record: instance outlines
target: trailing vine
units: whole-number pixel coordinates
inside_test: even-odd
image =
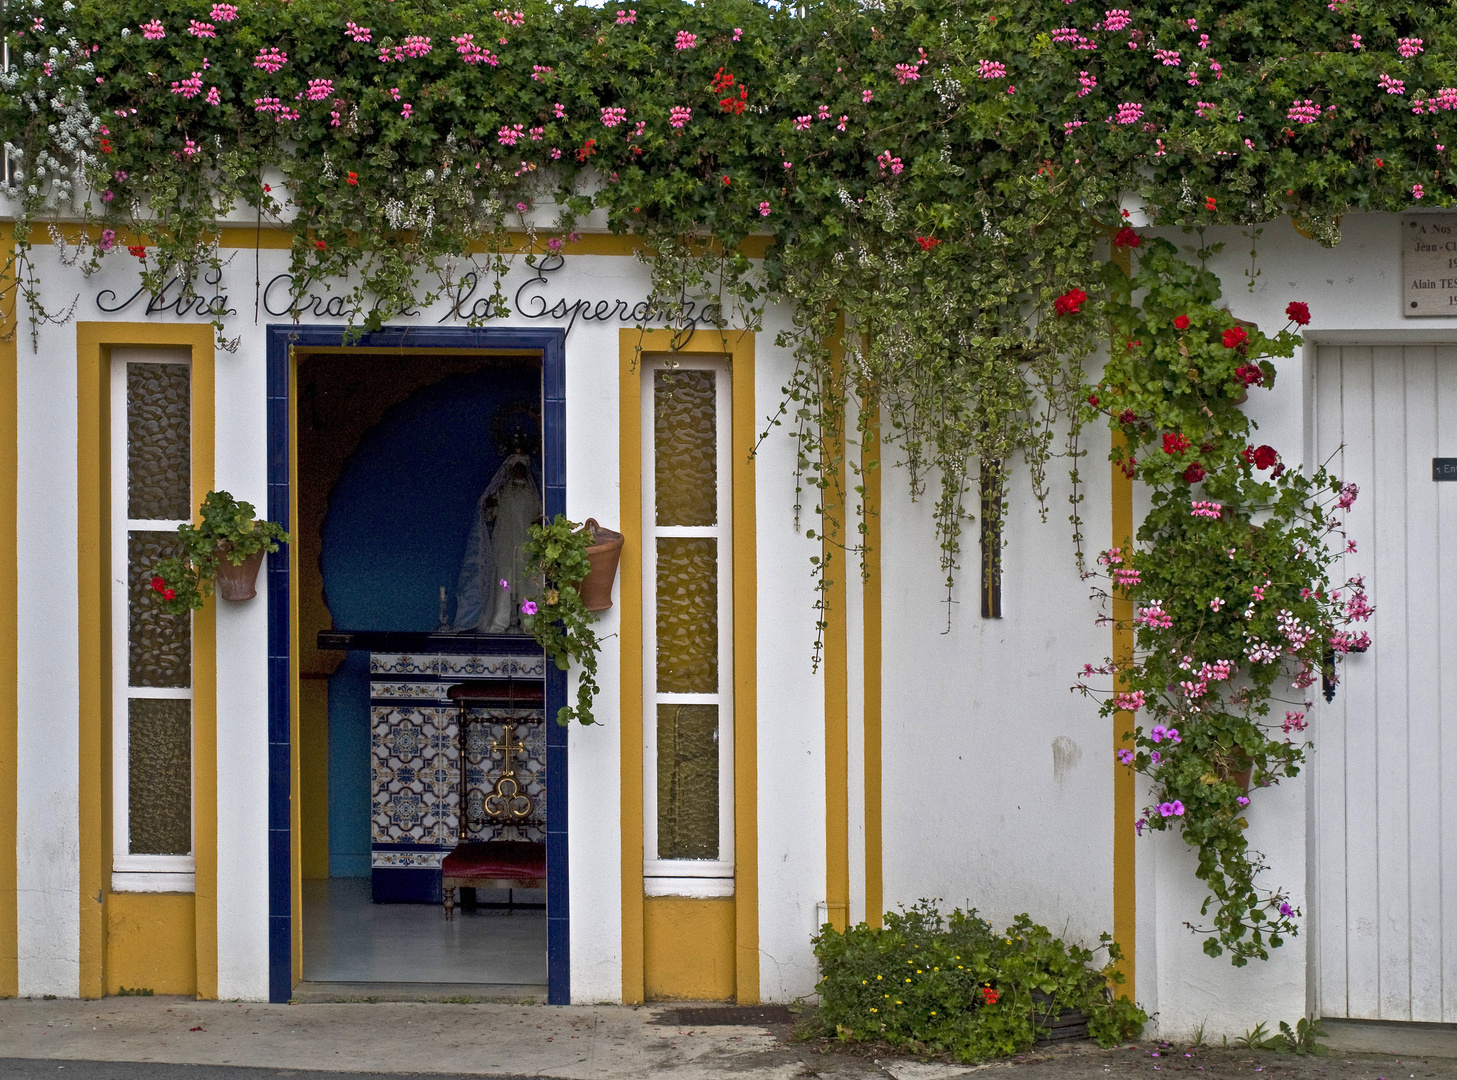
[[[1075,688],[1091,695],[1095,678],[1113,676],[1117,684],[1103,699],[1102,713],[1133,725],[1117,758],[1150,781],[1155,797],[1136,822],[1137,831],[1177,829],[1198,852],[1196,875],[1211,890],[1200,911],[1213,917],[1203,944],[1212,957],[1226,950],[1237,967],[1298,932],[1298,912],[1284,892],[1256,884],[1264,859],[1246,841],[1247,808],[1260,789],[1297,774],[1304,757],[1308,689],[1323,677],[1333,685],[1335,655],[1367,648],[1369,636],[1346,628],[1372,614],[1359,578],[1332,586],[1329,570],[1347,548],[1342,523],[1358,492],[1320,468],[1311,475],[1285,465],[1275,447],[1252,443],[1253,424],[1239,408],[1248,393],[1270,389],[1278,373],[1272,358],[1292,356],[1310,314],[1304,302],[1290,302],[1287,328],[1269,337],[1216,306],[1221,291],[1213,273],[1182,260],[1173,244],[1125,229],[1116,240],[1141,250],[1132,280],[1116,270],[1108,276],[1114,353],[1086,403],[1124,437],[1113,452],[1116,463],[1148,488],[1151,509],[1137,530],[1136,546],[1109,548],[1098,559],[1111,586],[1097,595],[1130,600],[1137,650],[1131,659],[1086,665]]]
[[[1181,433],[1195,448],[1220,520],[1182,522],[1171,466],[1189,453],[1140,454],[1136,468],[1156,496],[1143,559],[1184,551],[1189,571],[1148,568],[1164,602],[1191,613],[1216,571],[1208,553],[1174,525],[1208,539],[1261,523],[1260,541],[1231,542],[1243,571],[1266,565],[1287,609],[1322,635],[1335,623],[1298,591],[1332,596],[1313,555],[1288,575],[1280,554],[1318,534],[1314,496],[1328,478],[1240,471],[1241,429],[1213,345],[1199,345],[1203,374],[1180,383],[1167,326],[1134,310],[1126,284],[1105,285],[1098,264],[1124,202],[1138,201],[1149,224],[1246,229],[1287,214],[1324,245],[1338,242],[1341,214],[1453,202],[1457,186],[1448,146],[1457,144],[1457,30],[1448,5],[1368,0],[1165,0],[1107,11],[1087,0],[822,0],[783,6],[755,0],[657,0],[599,8],[532,0],[507,8],[444,0],[11,0],[0,17],[14,66],[0,76],[0,124],[14,224],[0,304],[26,311],[32,331],[71,312],[43,307],[32,226],[45,222],[63,257],[92,272],[107,259],[133,259],[146,290],[202,301],[223,273],[217,222],[228,217],[284,230],[296,300],[314,289],[336,290],[348,321],[366,330],[452,293],[468,273],[495,284],[478,320],[507,314],[501,280],[516,259],[571,255],[589,214],[644,241],[653,319],[687,335],[695,321],[757,328],[766,302],[790,303],[795,323],[780,339],[796,356],[779,418],[799,439],[798,463],[828,533],[819,584],[863,543],[848,527],[860,482],[850,444],[874,436],[932,504],[948,591],[959,572],[964,528],[982,502],[969,496],[984,467],[999,484],[986,512],[1001,513],[1008,463],[1025,460],[1037,499],[1056,454],[1076,455],[1078,428],[1091,418],[1082,366],[1106,333],[1105,308],[1126,340],[1159,342],[1113,358],[1104,386],[1141,399],[1130,440]],[[1254,928],[1253,869],[1224,817],[1229,786],[1215,768],[1207,799],[1184,800],[1177,823],[1215,859],[1200,870],[1218,894],[1217,937],[1241,961],[1290,931]],[[1254,697],[1217,714],[1245,718],[1179,743],[1178,759],[1238,742],[1264,777],[1297,767],[1299,750],[1259,753]],[[1213,328],[1213,276],[1167,258],[1159,280],[1185,290],[1194,336]],[[1290,342],[1250,334],[1245,356],[1280,355]],[[1142,748],[1159,784],[1175,779],[1156,746]],[[1149,691],[1162,692],[1156,660],[1143,661]],[[1159,379],[1126,366],[1166,364]],[[1312,658],[1314,637],[1286,657]],[[1192,834],[1195,819],[1222,833]]]

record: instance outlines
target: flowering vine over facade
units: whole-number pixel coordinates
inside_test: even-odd
[[[1297,766],[1299,749],[1271,750],[1236,694],[1292,665],[1306,679],[1314,651],[1339,640],[1335,591],[1321,578],[1313,480],[1273,463],[1224,408],[1219,432],[1182,411],[1191,392],[1218,403],[1270,386],[1283,343],[1212,318],[1206,278],[1181,310],[1135,326],[1121,286],[1109,290],[1098,269],[1126,193],[1139,194],[1154,225],[1254,224],[1289,214],[1326,245],[1336,243],[1342,214],[1457,201],[1457,26],[1429,4],[1265,0],[1104,8],[1082,0],[1012,0],[990,8],[936,0],[913,6],[826,0],[788,6],[745,0],[669,1],[615,10],[528,0],[517,10],[396,2],[206,4],[203,0],[11,0],[0,19],[14,66],[0,75],[0,130],[15,221],[0,303],[17,306],[34,327],[67,315],[44,307],[31,246],[34,222],[81,214],[80,265],[129,256],[152,294],[176,279],[185,293],[220,267],[215,220],[243,206],[291,236],[291,278],[300,297],[321,278],[340,283],[350,321],[367,330],[443,296],[467,269],[496,284],[488,318],[507,311],[501,283],[523,230],[530,251],[571,254],[579,219],[597,209],[614,232],[644,236],[654,311],[685,328],[708,299],[724,321],[755,328],[767,300],[790,304],[795,323],[781,338],[797,355],[784,409],[829,539],[817,567],[822,584],[855,554],[848,524],[860,484],[831,470],[848,414],[908,469],[913,493],[935,476],[934,513],[948,594],[958,573],[970,491],[985,463],[1025,459],[1039,500],[1049,465],[1095,413],[1136,434],[1120,465],[1162,494],[1148,528],[1159,544],[1124,554],[1115,583],[1147,613],[1138,634],[1180,637],[1198,619],[1241,632],[1187,651],[1191,665],[1129,686],[1181,741],[1141,745],[1134,763],[1168,788],[1146,826],[1179,828],[1201,845],[1201,876],[1221,883],[1218,938],[1242,957],[1260,954],[1242,930],[1272,910],[1282,937],[1292,917],[1254,903],[1229,814],[1240,804],[1217,767],[1205,791],[1165,764],[1238,744],[1265,779]],[[1196,338],[1213,393],[1173,379],[1167,400],[1130,401],[1120,364],[1167,361],[1174,333]],[[1197,582],[1147,554],[1179,536],[1196,568],[1225,540],[1245,577]],[[1104,338],[1109,304],[1128,331],[1099,392],[1087,385],[1082,362]],[[763,261],[748,259],[741,244],[753,232],[772,239]],[[1268,501],[1277,515],[1253,534],[1246,516]],[[1113,242],[1149,258],[1136,233]],[[1290,564],[1288,542],[1298,534],[1307,557]],[[1220,517],[1193,513],[1193,503],[1219,503]],[[1163,451],[1165,433],[1188,443]]]

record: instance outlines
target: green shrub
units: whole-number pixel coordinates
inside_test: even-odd
[[[819,1018],[828,1032],[845,1041],[881,1041],[924,1052],[948,1054],[967,1062],[1007,1056],[1028,1048],[1064,1009],[1080,1009],[1088,1015],[1090,1035],[1104,1047],[1137,1036],[1148,1017],[1128,998],[1114,998],[1110,988],[1124,980],[1113,964],[1122,954],[1106,933],[1098,950],[1064,942],[1023,914],[1002,935],[985,920],[958,909],[943,917],[930,901],[922,901],[907,911],[886,913],[883,930],[860,924],[841,933],[827,924],[813,941],[821,975]],[[1108,962],[1100,968],[1092,965],[1097,951],[1107,951]]]

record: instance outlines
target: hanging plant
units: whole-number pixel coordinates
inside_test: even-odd
[[[280,543],[290,543],[290,536],[281,526],[271,521],[257,519],[254,504],[237,500],[226,491],[211,491],[204,497],[198,526],[186,523],[177,527],[182,549],[180,554],[159,561],[149,576],[149,584],[160,606],[170,614],[180,615],[203,607],[204,598],[213,594],[220,567],[239,567],[264,554],[278,551]]]
[[[592,543],[591,531],[558,515],[549,523],[531,525],[523,551],[537,565],[542,587],[539,597],[523,601],[521,609],[523,629],[532,634],[558,668],[565,672],[574,661],[579,667],[576,706],[564,705],[557,714],[557,722],[564,727],[574,720],[583,725],[594,725],[593,704],[599,689],[596,679],[600,641],[593,628],[597,615],[588,609],[578,588],[592,569],[588,549]]]
[[[1332,587],[1330,569],[1347,549],[1343,523],[1357,493],[1321,468],[1310,475],[1286,466],[1273,446],[1252,444],[1254,425],[1236,406],[1246,388],[1270,387],[1275,377],[1274,357],[1291,357],[1310,313],[1301,301],[1289,304],[1287,328],[1270,338],[1217,307],[1219,284],[1210,272],[1181,260],[1173,244],[1145,239],[1132,280],[1115,270],[1109,276],[1113,355],[1087,401],[1088,414],[1102,414],[1123,437],[1113,459],[1147,488],[1150,507],[1132,547],[1108,549],[1098,559],[1111,586],[1100,595],[1129,600],[1137,649],[1130,660],[1085,666],[1075,689],[1094,694],[1094,681],[1113,676],[1114,688],[1101,690],[1103,715],[1134,717],[1118,761],[1146,777],[1154,797],[1134,825],[1138,832],[1176,830],[1198,853],[1196,875],[1211,891],[1201,908],[1205,952],[1242,965],[1297,933],[1299,912],[1284,891],[1259,884],[1264,859],[1247,844],[1248,809],[1265,788],[1298,774],[1306,748],[1306,694],[1337,657],[1367,648],[1370,636],[1347,628],[1371,616],[1360,578]]]

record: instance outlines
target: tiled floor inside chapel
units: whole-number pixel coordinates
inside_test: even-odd
[[[541,908],[522,908],[522,903],[541,903],[545,890],[515,890],[516,908],[457,905],[453,919],[447,922],[440,904],[372,904],[368,878],[336,878],[303,881],[304,980],[309,983],[487,985],[499,988],[520,987],[522,995],[544,991],[547,979],[546,912]],[[507,893],[481,890],[480,902],[506,902]]]

